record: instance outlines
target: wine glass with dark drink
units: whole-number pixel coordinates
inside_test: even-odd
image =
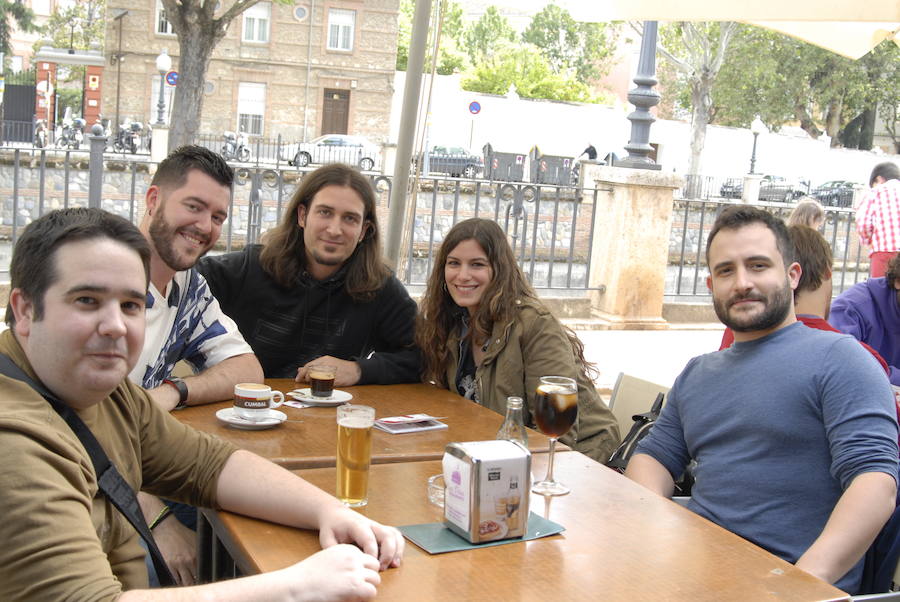
[[[532,491],[544,495],[564,495],[570,492],[569,488],[554,480],[553,473],[555,445],[557,438],[568,432],[577,419],[578,403],[577,385],[574,379],[558,376],[542,376],[536,391],[534,406],[534,416],[538,429],[550,438],[548,465],[548,471],[545,479],[534,484]]]

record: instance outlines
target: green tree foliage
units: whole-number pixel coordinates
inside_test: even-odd
[[[610,23],[584,23],[576,22],[567,10],[554,4],[549,4],[532,18],[531,22],[522,35],[522,40],[539,48],[557,75],[572,72],[579,82],[587,84],[598,79],[607,73],[614,55],[614,51],[619,31],[619,25]]]
[[[870,54],[871,60],[882,63],[884,68],[880,70],[873,70],[875,78],[872,82],[873,92],[878,114],[894,146],[894,152],[900,154],[900,49],[896,44],[885,42],[880,45]]]
[[[13,0],[0,0],[0,53],[3,53],[6,58],[11,54],[11,36],[13,24],[20,30],[24,32],[31,32],[36,30],[34,23],[34,14],[32,10],[24,5],[21,1]]]
[[[477,64],[470,76],[463,79],[462,84],[463,89],[476,92],[496,94],[506,94],[513,84],[520,97],[572,101],[589,102],[593,100],[588,87],[573,78],[554,73],[548,61],[537,47],[530,45],[519,45],[505,44],[484,60]]]
[[[825,134],[830,135],[833,146],[842,145],[863,148],[870,148],[875,118],[875,106],[884,98],[888,104],[900,94],[900,81],[897,77],[897,45],[883,44],[861,59],[855,61],[818,47],[776,32],[745,24],[740,27],[735,37],[713,93],[713,121],[722,125],[747,126],[758,113],[773,131],[788,123],[798,123],[813,139]]]
[[[501,15],[496,7],[492,5],[487,7],[484,14],[476,22],[469,25],[463,33],[463,41],[470,60],[473,65],[479,65],[491,56],[497,49],[498,45],[507,42],[513,42],[516,38],[516,34],[506,18]]]
[[[461,71],[466,66],[466,57],[463,49],[462,37],[464,29],[462,17],[462,7],[451,0],[444,0],[441,9],[441,38],[438,55],[437,74],[448,75]],[[400,71],[406,71],[408,62],[409,48],[412,32],[412,24],[415,5],[413,0],[401,0],[400,7],[397,60],[396,69]],[[432,59],[432,50],[433,44],[429,44],[425,59],[425,64],[430,66]]]

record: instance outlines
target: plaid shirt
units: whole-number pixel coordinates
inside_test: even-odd
[[[895,252],[900,251],[900,180],[893,179],[873,187],[863,199],[856,211],[856,225],[860,241],[869,247],[872,253],[879,252]]]

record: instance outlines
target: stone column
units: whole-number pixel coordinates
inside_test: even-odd
[[[758,202],[762,178],[763,176],[759,174],[744,174],[743,181],[742,196],[741,198],[744,203],[751,204]]]
[[[155,163],[159,163],[168,156],[169,134],[169,128],[168,124],[153,124],[151,146],[151,161]]]
[[[674,190],[682,186],[684,178],[674,173],[583,164],[585,182],[593,182],[599,192],[594,213],[594,234],[589,282],[590,287],[605,286],[605,291],[591,293],[592,315],[606,322],[608,329],[665,329],[669,325],[662,317],[663,301],[671,226]]]

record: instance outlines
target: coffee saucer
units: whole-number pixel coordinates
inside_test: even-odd
[[[216,416],[218,420],[235,428],[247,430],[261,430],[271,428],[278,425],[287,420],[287,415],[280,411],[271,408],[267,410],[267,414],[265,418],[261,420],[252,421],[235,414],[233,406],[216,411]]]
[[[304,388],[300,389],[296,389],[287,393],[287,396],[310,405],[319,406],[324,406],[328,407],[341,405],[348,402],[353,398],[352,394],[340,390],[334,389],[331,397],[316,397],[312,395],[310,388]]]

